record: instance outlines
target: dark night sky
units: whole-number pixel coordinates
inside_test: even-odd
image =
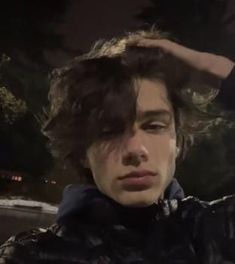
[[[108,38],[119,35],[125,32],[134,30],[140,27],[144,22],[136,17],[138,16],[145,7],[149,7],[152,6],[151,0],[81,0],[70,0],[71,3],[63,19],[65,21],[59,25],[56,30],[59,34],[63,36],[65,47],[69,49],[71,53],[70,55],[61,50],[45,51],[46,58],[52,66],[58,66],[68,60],[70,57],[89,50],[92,44],[95,41],[102,38]],[[224,26],[224,32],[234,36],[235,32],[235,0],[223,0],[227,2],[227,9],[223,19],[230,22]],[[227,40],[219,44],[226,49],[226,46],[233,45]],[[228,54],[233,50],[230,46]],[[175,7],[180,8],[175,2]],[[183,0],[178,2],[183,4]],[[189,32],[184,35],[189,35]],[[166,7],[168,10],[168,5]]]
[[[57,29],[58,33],[63,35],[65,46],[75,53],[84,52],[88,50],[95,41],[101,38],[108,38],[119,35],[126,31],[134,30],[140,26],[142,22],[136,18],[136,17],[144,7],[151,5],[149,0],[140,0],[136,1],[132,0],[101,0],[97,1],[91,0],[72,0],[64,19],[66,19],[64,23],[59,25]],[[52,52],[50,51],[45,52],[49,62],[53,65],[57,65],[62,63],[69,58],[62,50],[57,50]]]
[[[73,1],[71,6],[67,14],[67,23],[61,27],[61,31],[67,33],[66,44],[72,48],[76,50],[78,45],[82,50],[87,50],[88,46],[95,40],[101,37],[108,37],[116,35],[121,33],[126,30],[130,30],[135,28],[139,26],[141,21],[137,20],[135,17],[141,10],[145,6],[150,2],[147,0],[130,1],[124,0],[101,0],[97,1],[91,0],[83,0],[79,1]]]

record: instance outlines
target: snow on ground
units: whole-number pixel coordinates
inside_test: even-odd
[[[14,208],[21,207],[31,209],[38,209],[42,211],[53,213],[57,213],[58,208],[56,207],[58,206],[54,206],[47,203],[37,201],[20,199],[0,199],[0,207],[16,207]]]

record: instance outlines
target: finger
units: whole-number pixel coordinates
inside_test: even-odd
[[[165,39],[153,39],[141,38],[143,39],[136,40],[135,45],[137,46],[149,48],[160,48],[178,58],[187,62],[191,64],[190,62],[194,62],[198,60],[198,56],[200,55],[200,52],[197,51],[186,47],[179,44],[175,42]]]
[[[176,50],[184,48],[184,47],[172,41],[165,39],[156,39],[140,38],[142,39],[137,39],[135,40],[135,44],[138,46],[146,47],[150,47],[155,48],[153,47],[160,48],[161,48],[167,51],[176,51]]]

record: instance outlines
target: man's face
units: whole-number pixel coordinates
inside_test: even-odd
[[[101,142],[94,143],[87,149],[87,163],[92,172],[95,183],[99,190],[106,195],[122,205],[134,207],[142,207],[151,205],[161,197],[163,197],[164,191],[170,182],[175,171],[176,147],[176,137],[174,119],[174,115],[171,103],[169,101],[165,84],[157,80],[151,81],[146,79],[138,80],[138,85],[139,91],[137,101],[137,118],[132,128],[116,138]],[[111,128],[103,128],[108,131]]]

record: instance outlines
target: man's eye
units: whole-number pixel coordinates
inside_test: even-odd
[[[149,124],[144,124],[143,127],[143,129],[148,130],[157,131],[167,128],[167,125],[160,123],[147,123]]]

